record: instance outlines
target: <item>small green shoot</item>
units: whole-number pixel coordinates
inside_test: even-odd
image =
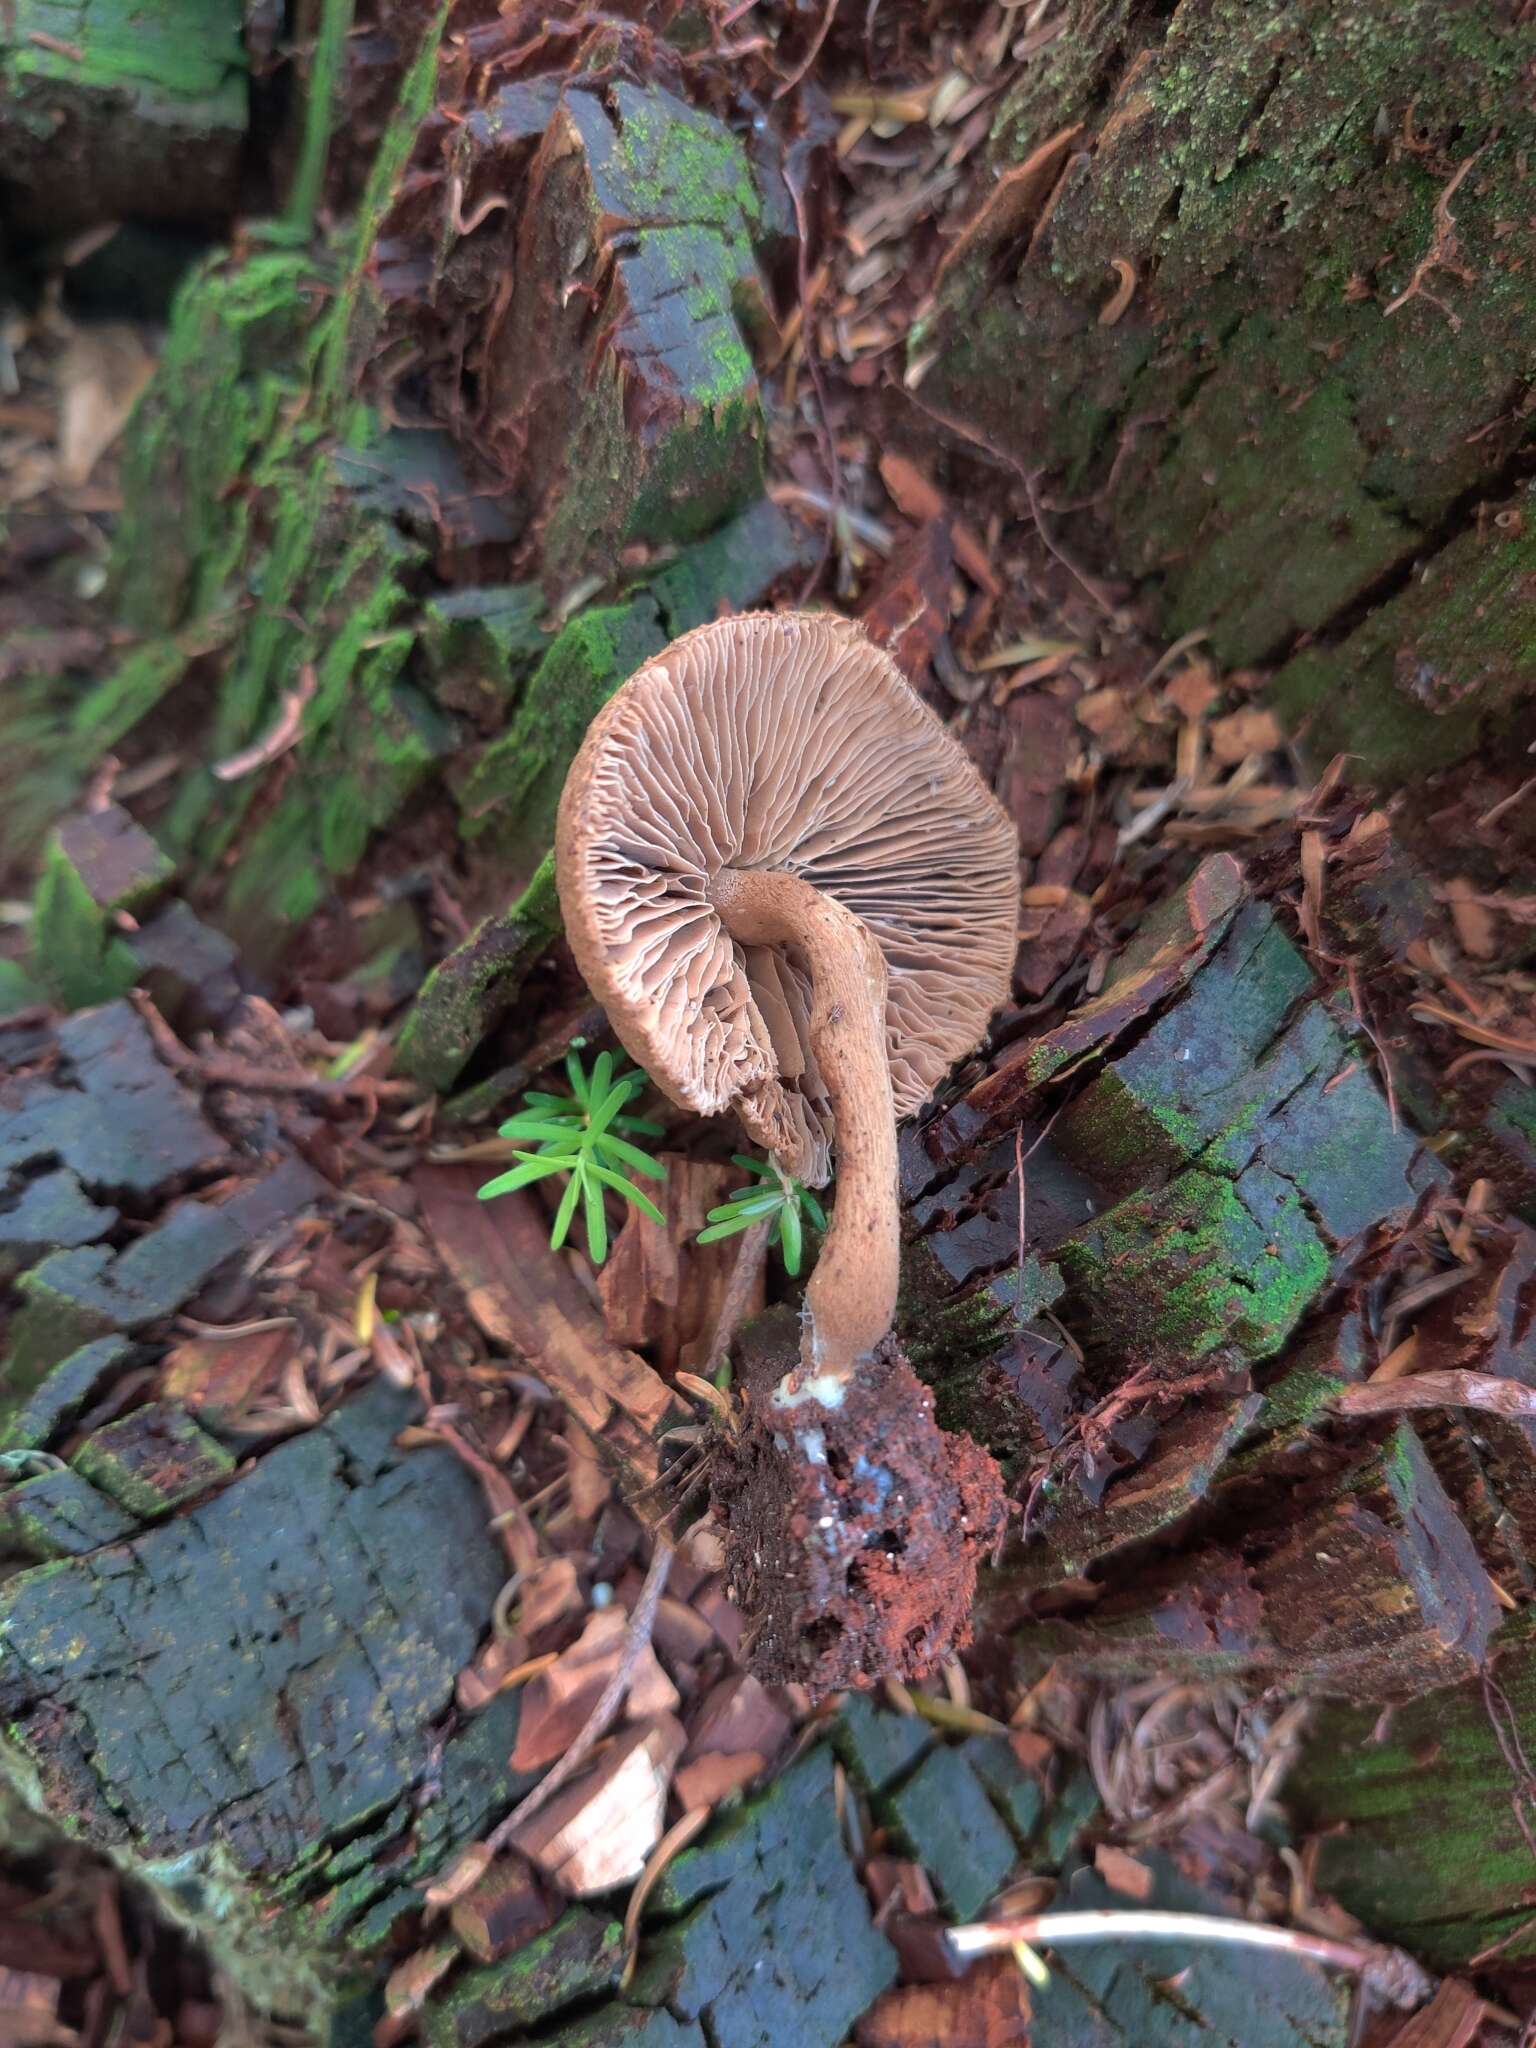
[[[708,1212],[706,1228],[699,1233],[696,1241],[703,1245],[745,1230],[759,1221],[773,1219],[771,1241],[778,1245],[787,1274],[798,1275],[802,1260],[805,1220],[809,1220],[822,1233],[827,1229],[826,1217],[817,1197],[799,1181],[783,1173],[774,1160],[761,1161],[745,1155],[732,1155],[733,1163],[754,1176],[754,1185],[734,1192],[724,1203]]]
[[[565,1063],[572,1091],[569,1097],[530,1090],[524,1095],[525,1109],[500,1127],[499,1136],[514,1143],[519,1164],[479,1188],[481,1200],[518,1190],[537,1180],[561,1173],[570,1176],[552,1225],[550,1248],[558,1250],[566,1241],[579,1202],[583,1208],[589,1254],[594,1264],[602,1264],[608,1251],[608,1227],[602,1191],[609,1189],[659,1223],[666,1221],[658,1207],[628,1176],[636,1173],[657,1181],[666,1178],[666,1168],[630,1140],[630,1136],[661,1136],[664,1126],[623,1113],[625,1104],[646,1087],[648,1078],[638,1069],[615,1075],[613,1054],[599,1053],[588,1077],[578,1053],[572,1052]]]

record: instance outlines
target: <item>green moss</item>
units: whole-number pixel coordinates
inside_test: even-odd
[[[526,973],[562,928],[552,855],[547,855],[526,889],[508,911],[488,917],[431,972],[400,1033],[396,1056],[399,1067],[439,1091],[450,1087],[483,1037],[515,1001]]]
[[[726,128],[667,92],[620,84],[613,95],[620,122],[615,153],[632,197],[637,219],[673,217],[691,223],[717,225],[736,238],[761,225],[762,205],[744,149]]]
[[[81,876],[56,835],[47,844],[35,900],[31,930],[32,972],[60,1008],[71,1010],[105,1002],[126,993],[137,977],[137,963],[91,896]]]
[[[666,642],[653,598],[640,596],[623,605],[593,608],[562,629],[529,680],[515,718],[505,735],[485,749],[466,780],[460,798],[465,837],[492,832],[514,875],[530,876],[552,841],[556,810],[567,769],[592,718],[616,688]]]
[[[1017,161],[1066,124],[1087,119],[1082,155],[1062,178],[1046,230],[1031,245],[1018,224],[953,271],[914,354],[936,355],[923,389],[940,405],[1036,465],[1045,450],[1076,496],[1116,479],[1103,505],[1121,559],[1160,596],[1167,633],[1204,626],[1224,663],[1252,662],[1325,625],[1387,575],[1404,574],[1452,508],[1502,473],[1527,432],[1509,398],[1531,327],[1533,279],[1508,246],[1508,223],[1525,217],[1524,168],[1536,139],[1519,31],[1509,22],[1420,0],[1255,9],[1245,0],[1204,0],[1152,22],[1127,0],[1101,0],[1033,60],[1005,103],[995,131],[998,168]],[[1441,305],[1418,298],[1385,315],[1432,242],[1449,166],[1478,150],[1477,165],[1455,194],[1454,219],[1467,279],[1441,271],[1427,281]],[[1319,701],[1359,670],[1351,648],[1310,657]],[[1098,324],[1120,261],[1135,267],[1137,293],[1116,325]],[[1341,716],[1318,751],[1353,748]],[[1408,121],[1431,147],[1403,149],[1394,140]],[[1447,618],[1453,647],[1465,645],[1464,622]]]
[[[338,107],[338,93],[353,14],[352,0],[320,0],[318,29],[308,67],[305,85],[302,139],[285,210],[289,226],[306,234],[312,231],[323,188],[330,138]]]
[[[71,733],[83,761],[116,743],[157,706],[185,675],[189,657],[175,639],[152,639],[125,658],[121,665],[83,698],[71,717]]]
[[[1308,760],[1321,764],[1342,748],[1352,752],[1366,777],[1380,784],[1421,783],[1485,747],[1501,744],[1511,736],[1527,697],[1534,653],[1527,596],[1536,566],[1536,526],[1518,505],[1524,524],[1508,536],[1494,526],[1458,537],[1396,597],[1372,613],[1338,648],[1309,650],[1288,663],[1271,684],[1270,699],[1285,722],[1300,732]]]
[[[1290,1185],[1260,1165],[1233,1180],[1194,1168],[1153,1194],[1132,1196],[1062,1244],[1056,1256],[1116,1352],[1138,1345],[1146,1356],[1186,1362],[1220,1351],[1254,1362],[1276,1353],[1326,1281],[1330,1259]]]
[[[154,0],[136,7],[115,7],[98,0],[19,0],[5,20],[5,69],[14,89],[25,91],[29,81],[52,80],[67,84],[73,93],[127,95],[138,105],[140,120],[159,118],[178,127],[189,109],[205,108],[204,119],[220,118],[237,130],[245,124],[247,90],[238,9],[197,0]]]
[[[1381,1936],[1404,1944],[1431,1967],[1453,1971],[1506,1933],[1523,1930],[1503,1955],[1514,1959],[1536,1953],[1536,1931],[1530,1924],[1531,1857],[1511,1806],[1509,1767],[1480,1682],[1399,1704],[1384,1726],[1375,1708],[1324,1707],[1309,1722],[1305,1749],[1288,1786],[1303,1824],[1320,1832],[1318,1881]],[[1536,1738],[1536,1661],[1528,1620],[1521,1617],[1501,1637],[1508,1645],[1494,1668],[1520,1741],[1527,1749]]]

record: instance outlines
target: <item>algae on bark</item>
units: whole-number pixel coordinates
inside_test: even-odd
[[[1536,288],[1512,230],[1529,213],[1535,121],[1526,91],[1527,35],[1515,22],[1422,0],[1254,8],[1237,0],[1186,0],[1172,9],[1098,0],[1033,59],[995,125],[994,158],[1003,171],[1078,122],[1056,184],[1021,224],[999,203],[952,262],[912,351],[927,367],[917,397],[1030,467],[1054,472],[1107,530],[1108,552],[1155,596],[1168,635],[1205,627],[1223,663],[1253,663],[1317,638],[1281,686],[1281,706],[1302,724],[1319,707],[1313,754],[1360,742],[1372,771],[1399,782],[1453,762],[1510,727],[1513,706],[1530,688],[1514,540],[1473,517],[1478,498],[1503,499],[1529,450]],[[1116,321],[1099,320],[1124,269],[1134,272],[1135,294]],[[1352,637],[1358,609],[1401,591],[1399,605]]]

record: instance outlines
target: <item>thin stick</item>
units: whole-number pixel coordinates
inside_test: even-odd
[[[500,1853],[520,1826],[533,1817],[585,1762],[614,1719],[628,1691],[639,1660],[650,1641],[657,1608],[668,1578],[675,1549],[671,1540],[658,1534],[650,1565],[629,1624],[619,1664],[571,1746],[510,1814],[486,1837],[484,1848],[488,1855]]]
[[[1108,1939],[1208,1941],[1281,1951],[1310,1958],[1332,1967],[1360,1973],[1378,1961],[1380,1952],[1362,1945],[1342,1942],[1289,1929],[1200,1914],[1150,1910],[1107,1909],[1038,1914],[960,1926],[949,1930],[946,1938],[953,1955],[962,1960],[1010,1950],[1018,1943],[1049,1948]]]
[[[799,66],[775,89],[774,96],[776,100],[784,97],[800,83],[815,62],[830,30],[837,12],[838,0],[827,0],[822,19],[811,44]]]
[[[229,1086],[257,1093],[310,1094],[337,1099],[357,1099],[374,1105],[380,1100],[416,1099],[424,1092],[410,1080],[354,1076],[335,1078],[267,1069],[230,1054],[194,1052],[183,1045],[142,990],[130,990],[129,997],[143,1019],[163,1060],[175,1070],[194,1076],[209,1085]]]
[[[723,1354],[727,1352],[741,1321],[759,1269],[764,1259],[772,1226],[772,1219],[763,1219],[753,1224],[742,1234],[737,1255],[703,1363],[706,1374],[717,1367]]]

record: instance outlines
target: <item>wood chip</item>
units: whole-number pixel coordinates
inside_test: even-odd
[[[546,1669],[527,1683],[511,1766],[519,1772],[535,1770],[555,1761],[569,1746],[585,1724],[624,1655],[629,1619],[617,1602],[592,1614],[578,1639]],[[679,1694],[647,1644],[637,1657],[626,1708],[632,1718],[671,1713],[679,1706]]]
[[[1099,1844],[1094,1851],[1095,1868],[1108,1885],[1119,1894],[1144,1904],[1155,1890],[1155,1874],[1149,1867],[1124,1850],[1110,1844]]]
[[[1220,765],[1233,766],[1255,754],[1268,754],[1283,745],[1283,733],[1273,713],[1251,705],[1210,721],[1207,737],[1212,756]]]
[[[1479,896],[1474,884],[1466,877],[1448,879],[1436,892],[1447,905],[1462,949],[1471,959],[1486,960],[1495,958],[1499,950],[1497,919]]]
[[[1430,2003],[1412,2016],[1391,2037],[1385,2048],[1471,2048],[1478,2036],[1489,2011],[1484,2002],[1463,1980],[1448,1978],[1439,1987]]]
[[[675,1718],[665,1715],[622,1731],[579,1778],[556,1795],[516,1832],[516,1845],[565,1892],[577,1898],[597,1895],[635,1880],[662,1834],[666,1799],[673,1767],[686,1742],[682,1728]]]
[[[755,1752],[748,1751],[730,1754],[711,1754],[679,1766],[675,1775],[674,1788],[677,1799],[686,1811],[712,1807],[731,1792],[742,1789],[760,1775],[766,1767],[768,1759]]]
[[[679,1425],[689,1419],[661,1377],[634,1353],[609,1342],[598,1312],[561,1257],[550,1251],[543,1214],[527,1194],[510,1195],[492,1205],[479,1202],[477,1190],[484,1175],[472,1167],[429,1165],[417,1168],[411,1183],[421,1202],[424,1222],[479,1327],[494,1341],[508,1347],[564,1401],[576,1418],[645,1481],[654,1479],[659,1465],[653,1437],[670,1421]]]
[[[606,1334],[615,1345],[652,1347],[661,1370],[670,1376],[680,1366],[697,1369],[734,1273],[736,1244],[731,1239],[700,1247],[695,1241],[709,1210],[742,1184],[742,1170],[726,1162],[696,1160],[678,1152],[661,1154],[668,1178],[652,1191],[667,1220],[661,1225],[632,1207],[597,1278]],[[760,1284],[745,1308],[749,1315],[763,1306]]]
[[[1201,719],[1220,696],[1220,687],[1209,663],[1197,657],[1192,659],[1163,686],[1163,695],[1187,720]]]

